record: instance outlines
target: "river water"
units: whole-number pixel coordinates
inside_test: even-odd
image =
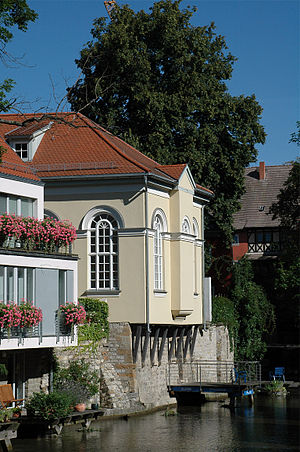
[[[222,452],[251,451],[300,451],[299,434],[300,429],[299,416],[300,400],[298,396],[276,397],[266,397],[260,396],[255,398],[254,406],[250,407],[243,403],[232,412],[217,402],[208,402],[200,407],[185,407],[179,408],[177,414],[173,416],[165,416],[163,412],[125,419],[103,420],[92,423],[90,431],[86,432],[81,431],[78,426],[65,427],[62,434],[58,437],[34,439],[13,440],[14,452],[94,452],[98,451],[113,452],[149,452],[218,451]]]

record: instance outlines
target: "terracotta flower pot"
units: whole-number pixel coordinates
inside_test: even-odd
[[[76,404],[74,408],[75,408],[76,411],[81,412],[85,411],[86,408],[86,404],[84,403],[80,403]]]

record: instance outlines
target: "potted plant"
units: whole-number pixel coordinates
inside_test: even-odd
[[[81,304],[72,303],[67,301],[65,305],[61,305],[58,311],[58,314],[61,319],[62,328],[65,332],[70,333],[68,332],[74,331],[74,327],[77,325],[83,324],[86,318],[86,312],[84,308]]]
[[[21,314],[19,307],[15,304],[10,302],[6,303],[8,304],[0,303],[0,324],[1,334],[5,329],[7,332],[8,336],[10,336],[11,329],[15,327],[19,327],[21,320],[22,315]]]
[[[60,368],[55,372],[54,379],[54,386],[57,391],[64,393],[71,397],[72,397],[74,408],[78,411],[84,411],[86,402],[99,391],[99,385],[100,379],[98,373],[90,368],[90,363],[83,359],[77,360],[71,362],[67,368]]]
[[[21,407],[15,407],[11,409],[12,414],[12,418],[19,418],[21,415],[22,410]]]
[[[30,302],[23,301],[19,307],[19,310],[21,314],[20,326],[23,330],[23,335],[27,335],[28,331],[41,322],[43,317],[41,309],[36,307]]]

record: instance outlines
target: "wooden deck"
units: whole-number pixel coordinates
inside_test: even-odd
[[[67,416],[62,418],[55,419],[50,421],[44,420],[38,417],[24,416],[18,419],[19,425],[18,438],[33,437],[48,435],[59,435],[61,432],[64,426],[68,425],[77,424],[81,424],[83,428],[88,429],[90,426],[92,421],[96,420],[104,414],[104,410],[86,410],[83,412],[74,412]]]

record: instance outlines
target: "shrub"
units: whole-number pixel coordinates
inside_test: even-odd
[[[283,381],[275,380],[265,386],[266,391],[271,394],[273,395],[277,395],[281,394],[285,395],[286,393],[286,388],[284,387],[284,383]]]
[[[27,414],[30,416],[34,416],[39,417],[45,420],[53,420],[61,417],[65,417],[71,413],[73,401],[71,397],[67,394],[58,391],[54,391],[50,394],[40,393],[34,393],[32,397],[26,402],[25,406],[27,410]]]
[[[70,363],[68,367],[64,368],[60,368],[55,372],[54,379],[54,385],[56,390],[60,391],[67,387],[74,387],[76,391],[75,385],[80,385],[81,389],[86,392],[87,396],[86,398],[89,398],[96,394],[99,390],[99,384],[100,380],[99,376],[97,372],[90,369],[90,363],[82,359],[80,360],[75,360]]]

